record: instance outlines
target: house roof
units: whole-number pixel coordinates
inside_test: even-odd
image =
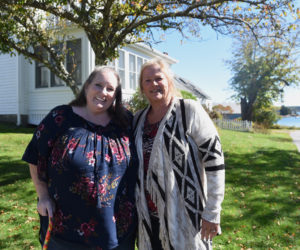
[[[135,44],[129,44],[125,46],[128,47],[133,47],[138,50],[139,50],[148,55],[152,57],[154,56],[152,55],[163,58],[165,61],[171,65],[179,62],[175,59],[168,55],[168,53],[157,50],[152,47],[148,46],[147,44],[141,43],[137,43]]]
[[[206,93],[190,81],[177,75],[175,75],[174,78],[174,83],[176,87],[176,88],[187,91],[191,92],[194,95],[198,98],[203,99],[212,99]]]

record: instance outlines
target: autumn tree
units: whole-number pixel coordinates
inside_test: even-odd
[[[221,113],[222,114],[227,114],[225,113],[229,114],[232,114],[233,112],[233,111],[232,107],[228,105],[227,106],[221,105],[223,104],[219,104],[214,106],[213,107],[212,109]]]
[[[246,36],[239,38],[237,43],[234,48],[233,59],[228,62],[231,68],[233,75],[230,84],[235,93],[234,98],[240,101],[242,117],[243,120],[255,121],[258,114],[262,113],[258,110],[272,110],[273,101],[279,100],[283,95],[285,87],[294,84],[298,84],[300,77],[300,68],[297,64],[297,52],[295,49],[297,46],[297,29],[294,38],[286,41],[279,40],[275,36],[271,38],[265,38],[259,42],[252,36]]]
[[[90,0],[0,0],[0,51],[4,53],[19,53],[48,67],[54,74],[65,82],[72,90],[74,94],[78,94],[78,88],[72,76],[73,68],[67,69],[64,63],[69,50],[65,45],[69,29],[78,28],[84,31],[95,53],[97,64],[104,64],[118,56],[118,48],[126,45],[144,41],[149,43],[153,41],[153,30],[176,30],[184,35],[189,34],[196,36],[201,35],[201,26],[205,25],[222,34],[229,34],[246,29],[251,31],[259,39],[257,30],[266,29],[279,33],[286,28],[291,28],[293,24],[287,24],[285,17],[294,16],[296,19],[300,11],[292,5],[297,0],[246,0],[236,1],[215,0],[203,1],[198,0],[188,1],[179,1],[169,0],[165,1],[141,0]]]

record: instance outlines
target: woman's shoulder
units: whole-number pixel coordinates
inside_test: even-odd
[[[52,117],[55,117],[59,115],[60,116],[66,116],[71,113],[73,113],[72,108],[70,105],[62,104],[63,105],[59,105],[52,108],[49,113]]]
[[[202,105],[197,101],[192,99],[178,99],[178,102],[180,102],[184,105],[185,109],[189,109],[195,111],[197,111],[199,108],[202,109]]]
[[[135,130],[138,124],[141,120],[140,118],[141,118],[143,114],[147,109],[149,106],[148,106],[143,109],[139,110],[136,112],[135,113],[133,119],[133,129]]]
[[[56,126],[61,127],[65,122],[69,120],[70,116],[71,113],[72,115],[72,110],[71,106],[67,105],[60,105],[53,107],[47,115],[42,121],[41,123],[46,124],[47,124],[50,126]],[[54,127],[53,128],[54,130]]]
[[[66,104],[61,104],[63,105],[58,105],[52,108],[50,112],[53,112],[62,111],[66,112],[71,110],[71,106]]]
[[[183,103],[185,117],[188,119],[204,119],[208,118],[208,115],[206,111],[202,105],[200,101],[198,101],[190,99],[181,99],[181,105],[178,105],[178,107],[181,111],[179,112],[182,112],[182,105]]]

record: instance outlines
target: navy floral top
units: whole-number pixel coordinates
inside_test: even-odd
[[[72,111],[72,106],[63,105],[55,108],[47,115],[37,128],[24,154],[22,159],[29,163],[37,165],[39,178],[48,183],[49,194],[54,200],[56,204],[56,210],[54,216],[53,235],[67,241],[101,249],[111,249],[117,247],[130,234],[136,229],[136,214],[134,196],[137,172],[137,158],[131,133],[129,129],[122,128],[112,121],[104,127],[89,122]],[[40,223],[48,223],[46,219]]]

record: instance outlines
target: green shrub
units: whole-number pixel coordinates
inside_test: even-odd
[[[140,89],[137,89],[135,93],[133,95],[131,99],[125,104],[130,111],[134,114],[139,110],[144,109],[148,104],[148,102],[143,94],[142,95]]]
[[[253,116],[253,121],[260,125],[262,127],[266,128],[271,128],[271,126],[275,123],[276,123],[279,118],[279,117],[277,114],[277,113],[274,108],[270,107],[261,107],[263,108],[255,109]]]
[[[189,92],[184,90],[180,90],[180,93],[183,99],[188,99],[197,100],[197,99],[193,94]]]

